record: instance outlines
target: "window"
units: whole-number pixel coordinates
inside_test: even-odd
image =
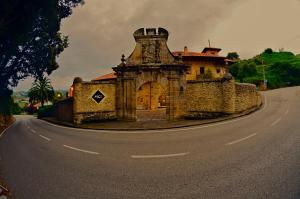
[[[200,74],[204,74],[205,72],[205,67],[200,67]]]
[[[184,93],[184,89],[181,85],[180,90],[180,95],[183,95]]]

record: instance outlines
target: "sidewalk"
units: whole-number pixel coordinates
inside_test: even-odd
[[[236,118],[248,115],[260,109],[261,107],[256,108],[237,114],[235,114],[214,119],[196,120],[178,120],[174,121],[160,120],[137,121],[136,122],[126,121],[110,121],[90,123],[87,123],[79,125],[75,125],[72,123],[59,121],[54,118],[43,118],[43,120],[56,124],[70,127],[86,129],[106,130],[125,131],[151,130],[167,129],[178,128],[188,127],[207,124],[219,122]]]

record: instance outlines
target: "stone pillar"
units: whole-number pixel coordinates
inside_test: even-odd
[[[224,79],[223,86],[223,109],[224,113],[231,114],[235,113],[235,103],[236,95],[235,86],[235,82],[233,78],[228,75],[226,77],[226,74]]]
[[[136,90],[135,79],[133,78],[127,78],[125,79],[124,80],[124,88],[123,92],[124,99],[123,97],[124,111],[124,118],[125,120],[134,121],[137,119],[136,116]]]
[[[167,109],[166,111],[168,120],[172,120],[176,119],[177,115],[178,102],[179,96],[179,78],[177,77],[169,77],[168,80],[168,89],[166,98],[167,104]]]
[[[78,77],[76,77],[73,82],[73,89],[74,87],[73,96],[74,100],[73,101],[73,123],[77,125],[82,123],[83,118],[82,115],[79,114],[77,110],[80,108],[78,107],[83,105],[80,101],[81,96],[82,84],[82,79]]]
[[[124,94],[124,83],[123,78],[118,78],[117,80],[116,97],[116,105],[117,117],[119,120],[123,120],[124,118],[124,97],[125,99]]]

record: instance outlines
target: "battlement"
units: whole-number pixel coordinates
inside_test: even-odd
[[[133,35],[136,40],[140,39],[153,38],[159,38],[168,39],[169,34],[167,30],[163,28],[157,28],[159,29],[153,28],[141,28],[137,30],[136,30]]]

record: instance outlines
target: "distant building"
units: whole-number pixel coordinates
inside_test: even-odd
[[[233,61],[224,56],[220,56],[219,53],[222,50],[219,48],[208,47],[204,48],[202,52],[189,52],[188,47],[184,47],[184,51],[176,51],[172,53],[177,60],[181,55],[184,63],[190,66],[189,70],[186,76],[186,80],[209,79],[216,79],[223,78],[227,71],[227,67],[233,63]],[[102,81],[116,79],[117,77],[115,73],[111,73],[107,74],[97,77],[91,81]]]
[[[178,58],[182,55],[183,62],[186,64],[190,65],[190,69],[187,75],[187,80],[208,79],[210,79],[223,78],[226,73],[227,67],[228,65],[232,63],[233,62],[225,57],[219,55],[219,52],[222,50],[219,48],[208,47],[204,48],[202,52],[190,52],[187,47],[184,47],[184,51],[179,51],[173,52],[173,55]]]

